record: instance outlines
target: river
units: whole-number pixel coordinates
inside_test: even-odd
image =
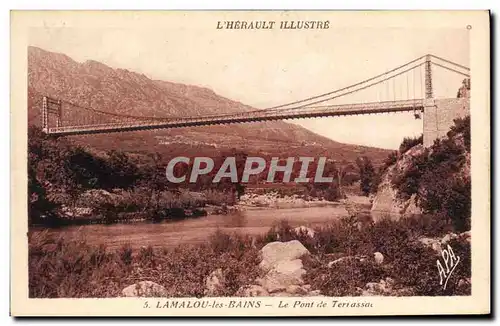
[[[137,248],[143,246],[163,246],[170,247],[185,244],[191,244],[205,241],[218,229],[230,233],[237,232],[243,234],[255,235],[264,234],[275,224],[281,220],[285,219],[293,226],[315,226],[328,223],[348,214],[343,205],[334,205],[332,206],[297,208],[285,208],[281,209],[257,208],[234,212],[226,215],[214,215],[178,221],[157,223],[144,222],[125,224],[72,226],[55,229],[47,229],[48,234],[52,236],[62,236],[69,239],[84,239],[90,244],[104,244],[110,248],[116,248],[128,243]]]

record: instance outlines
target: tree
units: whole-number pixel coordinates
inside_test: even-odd
[[[372,184],[374,183],[375,169],[371,161],[367,156],[365,156],[356,158],[356,163],[358,167],[360,176],[360,188],[362,192],[367,197],[372,188]]]
[[[132,186],[139,177],[138,170],[137,166],[135,165],[125,153],[114,150],[108,152],[109,157],[107,161],[107,166],[110,172],[108,178],[109,186],[126,189]]]

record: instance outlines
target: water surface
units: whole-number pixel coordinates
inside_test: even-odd
[[[83,238],[90,244],[104,244],[111,248],[116,248],[129,242],[133,247],[149,246],[173,246],[203,242],[218,229],[231,233],[235,232],[243,234],[255,235],[264,234],[275,224],[281,220],[285,219],[293,226],[315,226],[328,223],[348,214],[342,205],[334,206],[278,209],[253,209],[222,215],[212,215],[178,221],[157,223],[144,222],[128,224],[116,224],[108,225],[98,224],[94,225],[74,226],[48,230],[48,233],[56,236],[60,235],[66,238]]]

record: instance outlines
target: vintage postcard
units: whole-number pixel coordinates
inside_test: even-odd
[[[483,11],[15,11],[11,12],[12,211],[11,314],[17,316],[283,316],[414,315],[490,314],[490,145],[489,12]]]

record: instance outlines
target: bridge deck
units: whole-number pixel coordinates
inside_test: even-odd
[[[89,134],[132,131],[186,127],[211,125],[222,124],[243,123],[265,121],[295,119],[303,118],[324,117],[370,114],[412,111],[417,110],[421,111],[424,107],[424,99],[416,99],[413,100],[363,103],[339,105],[332,105],[320,107],[308,108],[303,108],[295,110],[279,109],[275,111],[267,111],[215,116],[209,117],[197,117],[173,120],[155,121],[140,121],[121,123],[113,123],[98,125],[87,125],[54,127],[47,130],[48,134],[65,136],[70,135]]]

